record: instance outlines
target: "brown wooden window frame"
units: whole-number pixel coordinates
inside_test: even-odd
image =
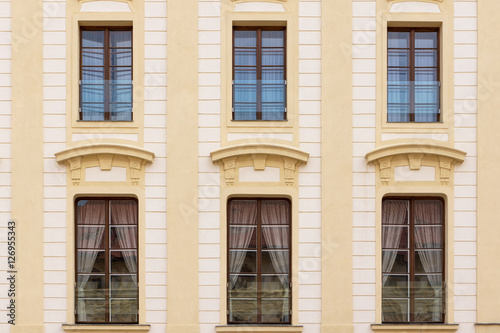
[[[84,66],[87,67],[100,67],[104,68],[104,80],[109,82],[111,79],[111,67],[130,67],[131,75],[131,82],[133,82],[133,27],[131,26],[116,27],[98,26],[80,26],[79,39],[80,43],[79,58],[79,75],[80,85],[82,84],[83,70],[83,51],[85,48],[82,43],[83,37],[83,31],[104,31],[105,35],[104,42],[104,66]],[[130,51],[131,53],[130,66],[123,66],[111,65],[110,50],[113,49],[126,49],[124,48],[110,47],[109,31],[131,31],[131,41]],[[104,119],[100,120],[89,120],[83,119],[82,109],[81,105],[83,97],[80,92],[79,99],[79,121],[133,121],[133,89],[130,101],[132,106],[130,110],[130,120],[111,120],[110,102],[111,98],[110,99],[111,92],[109,86],[105,90],[104,101]]]
[[[397,250],[404,251],[408,251],[408,273],[388,272],[384,272],[382,263],[382,278],[385,274],[390,275],[407,274],[408,278],[409,306],[409,321],[385,321],[382,318],[382,323],[395,324],[420,324],[444,323],[446,308],[446,256],[445,229],[446,225],[445,216],[445,200],[441,197],[409,197],[389,196],[382,199],[382,215],[385,201],[393,200],[408,201],[408,248],[384,248],[383,239],[384,232],[383,230],[384,226],[393,226],[399,224],[394,224],[381,222],[382,228],[382,251],[387,250],[392,251]],[[426,248],[424,249],[441,250],[441,284],[442,288],[441,295],[441,320],[435,321],[415,321],[415,300],[419,298],[415,296],[416,288],[411,285],[416,281],[415,275],[430,275],[423,273],[416,273],[415,265],[416,259],[416,252],[423,249],[417,249],[415,243],[415,215],[414,206],[416,201],[439,201],[441,204],[441,247]],[[416,224],[420,226],[428,226],[437,224]],[[382,302],[384,298],[382,292]],[[393,299],[398,297],[392,297]]]
[[[139,231],[139,223],[138,218],[139,208],[139,204],[137,199],[133,197],[80,197],[75,200],[75,209],[74,213],[75,227],[74,235],[75,243],[75,265],[74,269],[75,275],[75,322],[82,324],[139,324],[139,268],[139,241],[138,237]],[[103,275],[105,278],[104,294],[105,304],[105,322],[86,321],[80,320],[78,312],[78,292],[77,288],[79,275],[78,268],[78,250],[86,250],[78,247],[78,225],[95,225],[93,224],[79,224],[78,217],[78,202],[87,200],[105,201],[104,244],[105,261],[104,259],[104,273],[95,272],[91,273],[82,273],[80,274],[99,275]],[[136,262],[137,268],[135,273],[137,286],[136,305],[137,310],[136,321],[111,321],[110,304],[111,294],[110,296],[111,275],[119,275],[121,273],[111,272],[111,260],[110,258],[112,250],[110,242],[111,218],[110,201],[125,201],[123,200],[135,202],[135,207],[137,214],[137,218],[135,226],[137,231],[135,235],[136,248],[120,248],[115,250],[136,250]],[[127,273],[121,275],[134,275]],[[125,223],[125,226],[130,225]],[[95,248],[89,248],[93,250]]]
[[[233,84],[232,103],[232,121],[287,121],[287,30],[285,26],[266,26],[252,27],[234,26],[232,33],[232,80]],[[262,31],[283,31],[283,71],[284,93],[283,99],[284,108],[283,119],[277,120],[269,120],[263,119],[262,104],[262,89],[259,89],[257,84],[256,93],[256,120],[242,120],[236,119],[234,104],[235,100],[234,86],[235,78],[235,31],[244,31],[244,30],[257,32],[256,43],[256,76],[257,74],[256,81],[259,82],[262,78]]]
[[[282,325],[287,325],[292,323],[292,274],[291,270],[292,266],[292,225],[291,221],[292,217],[292,202],[287,198],[272,198],[260,197],[256,198],[240,197],[236,197],[228,200],[227,211],[227,272],[226,276],[227,280],[227,323],[232,325],[249,324]],[[288,232],[288,248],[278,248],[288,251],[288,280],[289,284],[288,289],[288,322],[266,322],[262,321],[262,298],[266,298],[262,296],[262,275],[271,273],[262,273],[261,267],[262,265],[262,224],[261,205],[262,201],[286,201],[288,206]],[[230,265],[230,251],[238,248],[230,248],[231,224],[230,215],[231,201],[257,201],[256,240],[256,248],[248,247],[244,249],[251,250],[256,250],[256,262],[257,268],[255,273],[257,286],[257,321],[231,321],[230,292],[230,277],[231,273],[236,274],[241,274],[241,272],[231,272]],[[275,274],[286,275],[286,273],[273,273]],[[241,224],[233,224],[236,225],[243,225]]]
[[[389,82],[389,68],[393,67],[396,68],[402,68],[407,67],[409,70],[410,77],[408,78],[410,83],[415,81],[415,48],[415,32],[435,32],[437,35],[437,47],[431,49],[436,51],[436,66],[430,66],[427,68],[435,68],[437,73],[436,81],[439,82],[438,101],[438,111],[436,115],[436,119],[432,122],[418,122],[414,120],[416,119],[415,112],[415,89],[410,89],[409,96],[410,113],[408,115],[410,119],[406,122],[415,123],[432,123],[441,122],[441,105],[442,101],[441,86],[440,81],[441,83],[441,34],[439,28],[431,28],[399,27],[389,27],[387,30],[388,44],[389,44],[389,32],[409,32],[410,34],[409,48],[404,48],[410,50],[409,58],[409,62],[408,66],[389,66],[389,45],[387,47],[387,82]],[[387,123],[405,123],[405,121],[389,121],[389,115],[387,115]],[[399,48],[391,48],[395,50]],[[389,104],[389,97],[387,102]]]

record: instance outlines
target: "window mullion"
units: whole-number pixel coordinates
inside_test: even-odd
[[[414,122],[415,120],[415,30],[411,28],[410,35],[410,46],[409,44],[410,50],[410,88],[411,86],[410,93],[410,121]]]
[[[257,75],[257,87],[256,91],[257,95],[256,104],[257,104],[256,117],[257,120],[262,120],[262,29],[257,29],[257,39],[256,43],[257,49],[256,55]]]
[[[257,256],[256,260],[257,266],[257,322],[261,323],[262,321],[261,301],[262,275],[262,241],[261,237],[262,233],[261,226],[261,200],[257,200],[257,230],[256,228],[257,236]]]
[[[104,291],[105,299],[105,322],[111,322],[109,307],[110,303],[109,297],[110,293],[110,274],[111,254],[109,240],[109,230],[110,226],[109,211],[109,201],[107,198],[105,201],[105,235],[104,233],[105,241],[105,293]]]
[[[414,314],[415,305],[414,307],[415,299],[414,283],[415,281],[415,261],[416,257],[415,248],[415,242],[414,238],[415,234],[414,225],[414,201],[412,198],[409,203],[410,203],[409,221],[410,243],[410,253],[409,257],[410,263],[410,277],[409,281],[410,287],[410,298],[409,302],[410,306],[410,322],[414,322],[415,319]]]
[[[110,120],[110,109],[109,105],[110,101],[110,91],[111,87],[110,80],[111,79],[110,74],[111,69],[110,62],[110,46],[109,33],[109,29],[105,29],[104,53],[105,61],[104,59],[105,73],[105,91],[104,114],[104,120]]]

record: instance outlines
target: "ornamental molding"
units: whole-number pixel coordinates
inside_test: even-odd
[[[442,0],[388,0],[386,1],[390,3],[401,2],[420,2],[437,3],[441,3],[444,1]]]
[[[285,3],[288,1],[286,0],[230,0],[234,3],[252,2],[263,2],[280,3]],[[394,0],[389,0],[392,1]]]
[[[122,325],[95,325],[67,324],[63,324],[62,328],[65,332],[80,333],[104,333],[127,332],[131,332],[144,333],[149,332],[150,328],[150,324],[142,324],[130,325],[126,324]]]
[[[237,166],[236,162],[239,156],[250,156],[253,162],[253,166],[256,171],[261,171],[265,170],[269,156],[277,156],[281,158],[285,182],[286,186],[292,186],[295,182],[295,174],[296,168],[302,164],[306,164],[309,158],[309,154],[299,149],[288,146],[276,144],[261,143],[259,144],[240,144],[222,148],[211,152],[212,163],[219,162],[224,170],[225,181],[228,186],[234,185],[235,179],[235,171]]]
[[[395,156],[403,156],[407,159],[410,170],[420,170],[424,156],[436,156],[439,162],[440,179],[441,185],[448,185],[452,168],[457,163],[462,163],[466,157],[466,152],[450,147],[426,143],[412,143],[410,144],[398,144],[390,145],[379,148],[367,153],[365,157],[368,163],[373,163],[378,165],[380,172],[380,180],[383,185],[388,185],[391,179],[392,170],[391,163]]]
[[[154,153],[138,147],[120,144],[115,144],[98,143],[67,148],[55,154],[57,163],[65,163],[71,174],[72,181],[74,186],[80,185],[82,170],[82,161],[89,156],[94,156],[97,158],[101,171],[110,171],[113,165],[113,160],[117,155],[127,157],[128,161],[128,165],[130,172],[130,179],[133,185],[139,185],[141,172],[144,165],[148,163],[152,163],[154,159]]]

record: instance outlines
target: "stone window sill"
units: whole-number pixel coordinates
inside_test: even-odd
[[[242,332],[253,333],[272,333],[276,332],[293,333],[301,333],[303,330],[303,326],[281,325],[265,325],[267,326],[259,325],[225,325],[221,326],[216,326],[216,333],[238,333]]]
[[[457,324],[372,324],[371,327],[374,332],[381,333],[389,333],[393,332],[408,333],[426,332],[427,333],[450,333],[458,331],[459,325]]]
[[[61,326],[65,332],[76,333],[114,333],[118,332],[123,333],[145,333],[150,331],[150,325],[132,324],[125,324],[121,325],[117,324],[98,324],[65,324]]]

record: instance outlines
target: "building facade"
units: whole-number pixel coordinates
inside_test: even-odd
[[[8,333],[119,332],[184,333],[287,332],[322,333],[419,332],[500,333],[500,273],[495,263],[500,254],[496,216],[500,133],[496,122],[500,96],[496,77],[500,72],[497,14],[500,4],[493,0],[0,0],[0,261],[0,331]]]

